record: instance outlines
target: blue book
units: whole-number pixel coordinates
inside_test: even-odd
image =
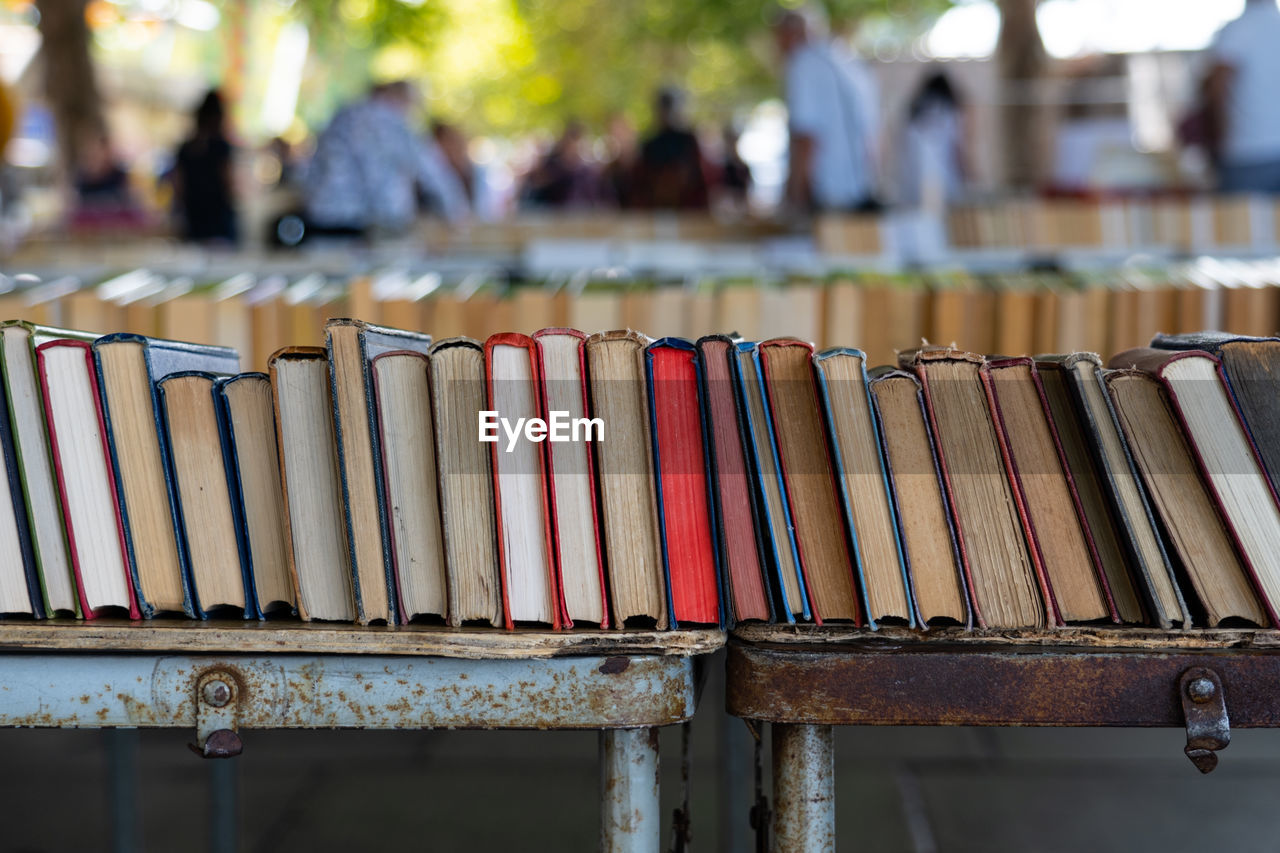
[[[755,484],[754,497],[757,501],[758,515],[764,522],[759,528],[764,545],[768,573],[772,577],[775,611],[782,620],[793,624],[798,617],[806,621],[813,619],[803,575],[800,569],[800,558],[780,463],[756,343],[738,342],[735,346],[734,370],[740,402],[748,469]]]
[[[864,352],[853,348],[833,348],[813,356],[822,401],[824,418],[832,448],[841,502],[852,543],[854,562],[869,624],[874,631],[881,622],[916,625],[886,465],[881,450],[879,430],[871,404]]]
[[[190,558],[191,550],[179,518],[180,509],[157,383],[172,374],[197,371],[223,376],[239,372],[239,356],[234,349],[158,339],[121,332],[96,339],[93,347],[118,501],[120,507],[131,581],[142,613],[149,617],[161,612],[182,612],[191,617],[206,615],[192,588]]]
[[[296,613],[296,595],[288,563],[290,546],[284,516],[284,498],[277,448],[270,378],[266,373],[249,372],[215,379],[212,390],[217,412],[219,434],[236,531],[237,549],[242,567],[247,600],[246,615],[255,615],[260,619],[276,613]]]
[[[215,389],[219,378],[210,372],[184,371],[170,374],[156,383],[165,449],[168,457],[175,500],[174,511],[182,559],[187,567],[194,608],[203,619],[208,613],[233,611],[247,618],[258,617],[252,579],[233,497],[233,485],[225,454]]]

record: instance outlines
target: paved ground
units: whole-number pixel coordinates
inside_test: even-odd
[[[1175,730],[1019,730],[855,728],[837,734],[838,827],[841,851],[928,853],[1057,853],[1061,851],[1273,851],[1280,848],[1280,810],[1274,805],[1280,784],[1280,732],[1237,731],[1216,772],[1203,778],[1182,755],[1183,733]],[[381,849],[448,851],[592,851],[596,845],[597,737],[591,733],[413,732],[249,732],[244,755],[233,762],[239,805],[239,849],[248,853],[278,853]],[[208,850],[212,766],[187,751],[187,732],[137,732],[115,739],[94,731],[0,731],[0,814],[5,815],[2,851],[110,850],[112,834],[110,753],[136,745],[139,847],[151,852]],[[718,830],[716,753],[726,732],[740,770],[725,785],[745,806],[750,795],[750,746],[742,724],[716,715],[719,685],[711,683],[694,729],[694,851],[754,850],[741,820],[725,838]],[[679,732],[663,733],[664,812],[668,820],[678,789]]]

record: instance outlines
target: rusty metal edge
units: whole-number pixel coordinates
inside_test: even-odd
[[[1139,727],[1184,726],[1178,686],[1181,674],[1191,666],[1211,666],[1221,677],[1232,727],[1271,727],[1280,725],[1280,654],[1246,650],[1168,651],[1029,647],[974,647],[922,644],[908,647],[774,646],[730,642],[727,657],[726,709],[731,715],[773,722],[824,725],[1131,726]]]
[[[55,620],[38,622],[0,622],[0,651],[220,654],[229,653],[317,653],[341,655],[401,655],[477,659],[539,659],[602,655],[696,656],[710,654],[725,645],[725,632],[715,629],[663,631],[612,630],[562,631],[503,630],[430,626],[353,626],[348,624],[155,620],[143,622],[98,619],[91,621]]]

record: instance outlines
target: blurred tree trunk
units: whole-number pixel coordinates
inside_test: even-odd
[[[1001,121],[1005,181],[1011,188],[1032,188],[1047,175],[1046,163],[1049,111],[1041,100],[1049,63],[1038,29],[1036,19],[1037,0],[999,0],[1002,22],[997,49],[997,66],[1000,83]]]
[[[90,34],[85,16],[87,0],[36,0],[42,44],[42,61],[46,96],[56,123],[62,169],[73,172],[81,142],[104,129],[101,98],[90,54]]]

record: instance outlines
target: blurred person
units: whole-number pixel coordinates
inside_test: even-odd
[[[606,142],[609,152],[609,160],[604,170],[603,179],[607,190],[612,196],[613,201],[620,207],[628,207],[632,205],[631,190],[638,154],[637,134],[624,114],[617,114],[609,120]]]
[[[477,169],[469,155],[467,138],[456,125],[437,120],[432,123],[431,132],[434,142],[445,161],[454,174],[473,207],[477,200]]]
[[[535,207],[598,207],[603,201],[599,177],[587,161],[582,150],[586,137],[584,125],[575,120],[570,120],[559,138],[526,176],[521,193],[524,202]]]
[[[179,218],[180,237],[186,241],[236,244],[239,240],[238,218],[236,210],[233,171],[234,150],[226,132],[225,111],[221,94],[215,89],[209,91],[194,111],[194,132],[179,148],[176,154],[172,175],[175,208]]]
[[[878,209],[876,179],[878,106],[875,82],[859,59],[827,38],[825,18],[813,7],[796,10],[784,10],[775,18],[773,30],[776,44],[785,64],[785,96],[789,117],[789,162],[784,201],[799,211],[862,211]]]
[[[303,184],[307,228],[312,234],[336,236],[366,236],[375,231],[402,233],[412,225],[417,215],[419,190],[432,201],[445,219],[456,224],[468,215],[467,199],[432,140],[419,139],[410,126],[408,117],[417,93],[407,80],[376,85],[364,99],[340,109],[320,136]]]
[[[655,130],[641,145],[630,192],[632,206],[645,208],[705,210],[709,207],[709,192],[705,161],[697,137],[689,128],[685,116],[683,91],[673,87],[665,87],[658,92],[655,102]]]
[[[275,188],[284,188],[291,187],[297,179],[297,163],[293,147],[289,141],[279,135],[270,140],[267,146],[267,154],[275,160],[278,166],[275,182]]]
[[[909,103],[907,117],[898,149],[898,202],[909,208],[939,211],[946,204],[956,201],[962,193],[968,170],[968,148],[964,102],[946,74],[940,70],[926,75]]]
[[[724,124],[721,141],[723,150],[720,159],[716,183],[719,196],[730,206],[739,210],[746,210],[753,181],[750,168],[738,151],[738,144],[740,137],[740,130],[733,122]]]
[[[1280,193],[1280,103],[1274,89],[1280,78],[1280,10],[1274,0],[1247,0],[1243,13],[1220,29],[1209,48],[1212,64],[1205,83],[1207,144],[1211,159],[1218,165],[1219,188],[1225,192],[1253,192]]]
[[[134,198],[128,173],[116,153],[109,136],[104,129],[86,138],[80,145],[73,179],[78,211],[83,212],[94,211],[99,213],[133,208]]]

